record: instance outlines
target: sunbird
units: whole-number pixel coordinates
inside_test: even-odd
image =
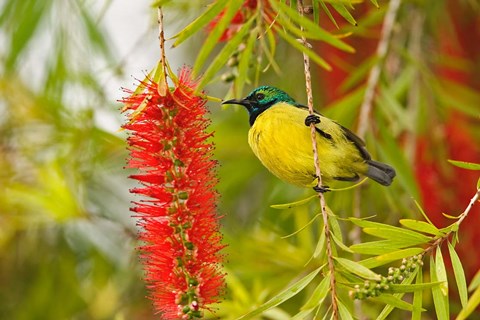
[[[341,181],[358,181],[361,175],[366,176],[384,186],[389,186],[396,174],[395,170],[389,165],[373,160],[365,147],[364,141],[348,129],[334,121],[316,112],[310,115],[307,107],[298,103],[284,91],[271,86],[260,86],[252,91],[248,96],[240,100],[234,99],[222,102],[222,104],[236,104],[244,106],[248,110],[250,127],[248,135],[248,142],[253,152],[267,169],[282,180],[300,187],[313,187],[316,192],[325,192],[329,190],[328,184],[336,180]],[[321,174],[322,186],[318,186],[318,178],[315,171],[310,125],[315,123],[317,149]]]

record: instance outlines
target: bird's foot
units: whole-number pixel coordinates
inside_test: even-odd
[[[328,186],[314,186],[313,189],[318,193],[325,193],[331,190],[330,189]]]
[[[305,124],[306,126],[310,126],[312,124],[317,124],[321,122],[320,117],[318,115],[314,114],[309,114],[305,119]]]

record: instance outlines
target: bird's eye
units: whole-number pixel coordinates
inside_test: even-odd
[[[255,95],[257,101],[261,100],[265,98],[265,95],[262,93],[257,93],[256,96]]]

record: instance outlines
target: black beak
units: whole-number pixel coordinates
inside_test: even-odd
[[[252,102],[248,100],[244,99],[240,100],[236,99],[230,99],[232,100],[223,101],[222,104],[235,104],[244,106],[249,112],[252,110]]]

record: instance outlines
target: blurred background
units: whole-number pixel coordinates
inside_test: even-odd
[[[118,100],[125,96],[120,87],[132,88],[157,62],[159,55],[155,10],[149,1],[106,0],[102,1],[74,0],[0,0],[0,319],[154,319],[153,310],[146,294],[136,250],[136,226],[129,209],[132,198],[128,190],[135,184],[127,178],[125,133],[118,130],[124,121]],[[448,224],[441,212],[456,215],[461,213],[474,193],[478,174],[450,166],[446,159],[480,162],[480,6],[476,0],[404,0],[399,12],[382,72],[366,139],[369,150],[375,158],[393,165],[399,175],[389,189],[369,183],[362,189],[360,199],[351,192],[327,194],[327,202],[338,216],[352,216],[356,210],[363,216],[377,215],[376,220],[395,224],[402,217],[422,219],[412,200],[419,201],[430,218],[440,227]],[[247,145],[248,117],[243,109],[209,103],[219,168],[221,202],[219,206],[225,238],[229,293],[216,314],[223,319],[235,319],[277,292],[299,274],[312,256],[318,235],[313,227],[288,238],[281,238],[303,227],[315,214],[313,207],[300,207],[290,210],[274,210],[269,205],[297,201],[313,192],[287,185],[266,172]],[[356,49],[356,54],[343,53],[325,44],[315,44],[315,51],[333,65],[333,71],[328,72],[314,66],[314,99],[318,110],[355,130],[368,72],[376,62],[374,55],[388,1],[379,1],[379,10],[368,1],[356,5],[352,13],[359,25],[352,26],[334,14],[342,31],[354,33],[346,41]],[[258,84],[270,84],[284,89],[300,102],[306,103],[301,54],[278,40],[276,60],[281,66],[280,74],[269,68],[257,83],[251,80],[244,92],[234,92],[241,97]],[[459,252],[469,281],[480,267],[480,255],[471,253],[479,241],[478,221],[480,212],[478,205],[461,226]],[[166,37],[171,37],[201,13],[210,1],[172,1],[165,7]],[[193,64],[199,48],[207,35],[207,30],[177,48],[168,50],[167,56],[173,69]],[[235,77],[235,69],[227,66],[206,89],[211,96],[225,98]],[[287,319],[296,309],[296,299],[305,299],[300,295],[266,315],[271,319]],[[325,29],[336,32],[335,25],[325,13],[320,22]],[[341,227],[347,243],[351,243],[352,225],[347,223]],[[402,313],[391,316],[402,320]]]

